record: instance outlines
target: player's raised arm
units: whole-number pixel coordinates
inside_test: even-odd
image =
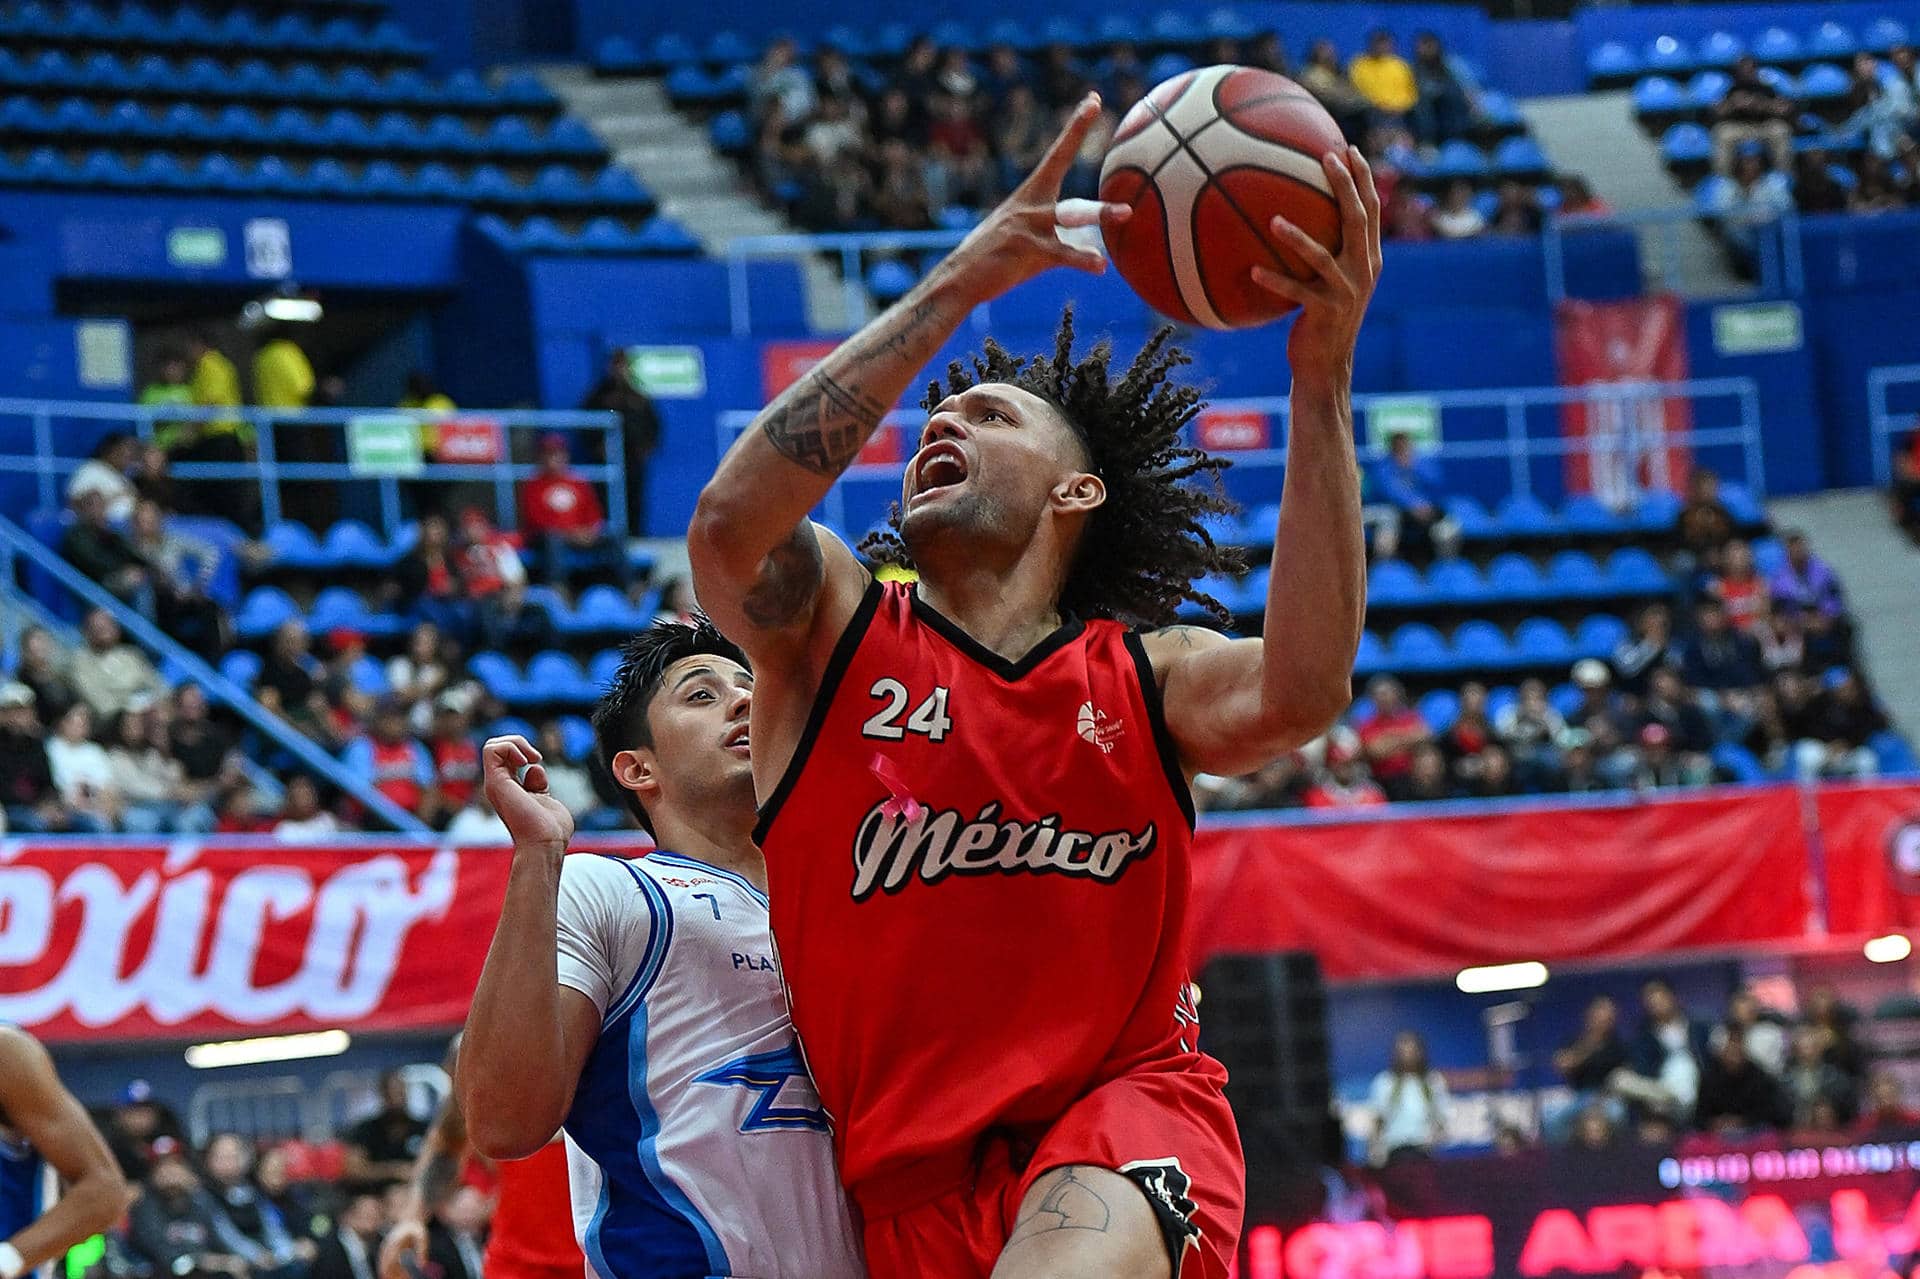
[[[61,1197],[36,1220],[9,1239],[0,1239],[0,1273],[22,1274],[51,1261],[81,1241],[112,1228],[134,1198],[106,1144],[79,1103],[58,1079],[51,1058],[36,1040],[20,1031],[0,1026],[0,1113],[59,1175],[67,1187]]]
[[[1292,382],[1287,464],[1261,639],[1232,641],[1180,627],[1149,637],[1149,649],[1164,690],[1168,726],[1189,770],[1233,774],[1248,771],[1324,732],[1349,703],[1351,671],[1362,628],[1365,604],[1365,552],[1351,400],[1354,353],[1359,329],[1382,266],[1380,207],[1369,166],[1356,147],[1322,160],[1342,212],[1343,240],[1337,257],[1285,219],[1274,219],[1273,233],[1314,269],[1313,279],[1297,279],[1257,266],[1255,282],[1302,307],[1287,343]]]
[[[829,624],[836,635],[864,587],[864,572],[851,554],[807,518],[929,360],[975,307],[1055,265],[1101,272],[1106,262],[1099,251],[1067,244],[1056,234],[1059,226],[1123,219],[1130,211],[1119,205],[1094,206],[1074,216],[1058,209],[1060,186],[1099,110],[1098,98],[1089,94],[1033,173],[906,296],[842,345],[765,409],[726,455],[703,491],[687,536],[698,598],[720,628],[760,662],[782,659],[806,643],[824,587],[842,612]]]
[[[600,1030],[600,1012],[585,996],[558,984],[557,939],[561,864],[574,828],[570,812],[548,793],[541,754],[520,736],[490,738],[482,750],[483,782],[487,796],[513,836],[513,861],[500,919],[475,991],[455,1070],[456,1099],[468,1120],[467,1135],[473,1147],[491,1159],[530,1157],[550,1140],[565,1120],[583,1066]]]

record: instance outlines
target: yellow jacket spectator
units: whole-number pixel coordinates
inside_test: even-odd
[[[298,344],[284,336],[277,336],[260,347],[255,355],[253,366],[255,401],[262,408],[303,409],[308,406],[315,386],[315,376],[307,356]]]
[[[1411,111],[1418,101],[1416,82],[1411,65],[1397,53],[1393,35],[1388,31],[1377,29],[1370,34],[1366,52],[1354,58],[1349,65],[1349,77],[1356,88],[1381,112],[1402,116]]]
[[[190,385],[191,403],[204,407],[238,407],[243,403],[238,371],[232,361],[214,345],[208,336],[201,334],[190,339],[189,352],[193,362]],[[228,437],[249,448],[255,440],[251,425],[238,419],[222,419],[193,424],[175,424],[178,429],[161,437],[159,443],[170,452],[199,438]]]
[[[397,403],[398,408],[428,413],[451,414],[457,411],[457,406],[450,396],[438,388],[426,372],[416,369],[408,374],[405,393]],[[421,422],[420,431],[423,450],[431,455],[438,442],[437,422]]]

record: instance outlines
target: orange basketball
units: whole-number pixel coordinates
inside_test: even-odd
[[[1289,312],[1294,304],[1254,284],[1249,273],[1256,264],[1275,267],[1297,277],[1309,274],[1295,253],[1276,240],[1269,228],[1273,216],[1281,214],[1335,253],[1341,242],[1341,215],[1320,158],[1329,151],[1344,152],[1346,144],[1332,118],[1304,88],[1284,76],[1254,68],[1220,65],[1189,71],[1157,86],[1124,117],[1103,162],[1099,196],[1134,208],[1129,221],[1106,230],[1107,251],[1122,276],[1153,308],[1176,320],[1224,329],[1261,325]]]

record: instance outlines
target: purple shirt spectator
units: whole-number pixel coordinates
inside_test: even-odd
[[[1796,613],[1815,612],[1830,619],[1840,617],[1845,611],[1844,598],[1837,575],[1825,561],[1811,552],[1804,535],[1792,532],[1786,540],[1787,557],[1769,581],[1769,588],[1775,607]]]

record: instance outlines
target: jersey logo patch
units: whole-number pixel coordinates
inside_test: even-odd
[[[1076,724],[1078,735],[1084,740],[1097,746],[1105,754],[1111,754],[1114,748],[1113,744],[1125,731],[1125,721],[1109,717],[1104,711],[1096,709],[1088,700],[1079,709]]]
[[[797,1043],[791,1041],[785,1048],[736,1058],[694,1077],[694,1082],[719,1086],[744,1088],[755,1095],[748,1114],[738,1129],[743,1134],[799,1129],[826,1132],[831,1129],[814,1086],[800,1056]]]

